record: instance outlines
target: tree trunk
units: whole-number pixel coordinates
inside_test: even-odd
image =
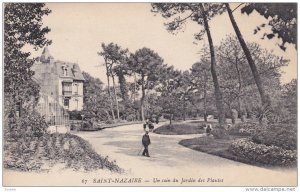
[[[204,81],[204,121],[207,122],[207,89],[206,91],[207,87],[207,75],[205,71],[204,76],[205,80]]]
[[[171,126],[172,122],[173,114],[170,114],[170,117],[169,120]]]
[[[141,116],[143,123],[145,121],[144,112],[144,106],[145,92],[144,80],[144,76],[142,74],[142,91],[141,104],[140,108],[141,112]]]
[[[237,54],[236,52],[235,55],[235,66],[238,76],[238,97],[237,95],[238,103],[238,114],[241,118],[242,117],[241,100],[241,94],[242,88],[241,73],[239,67],[238,59]]]
[[[135,101],[136,99],[136,86],[137,88],[136,83],[137,85],[136,80],[136,74],[134,71],[134,96],[133,94],[134,98],[133,100]]]
[[[214,84],[215,91],[216,105],[218,112],[218,120],[221,127],[224,128],[225,122],[225,114],[223,100],[222,92],[221,92],[218,80],[216,68],[216,61],[215,56],[214,47],[210,31],[206,15],[207,14],[205,11],[202,3],[200,3],[200,10],[201,10],[204,23],[204,25],[206,32],[209,44],[211,57],[211,71],[212,77]]]
[[[149,119],[149,114],[150,116],[149,111],[149,102],[148,98],[149,86],[149,82],[147,78],[147,86],[145,92],[144,107],[144,115],[146,115]],[[145,109],[146,107],[146,111]]]
[[[105,112],[109,120],[110,116],[109,111],[105,110]]]
[[[121,72],[119,72],[118,75],[119,82],[121,95],[123,100],[125,104],[125,106],[128,102],[129,97],[128,94],[128,89],[126,84],[126,80],[124,74]]]
[[[110,85],[109,72],[108,65],[106,62],[105,66],[106,64],[106,68],[107,74],[106,72],[107,77],[108,89],[108,93],[110,100],[110,107],[113,119],[115,122],[115,118],[113,106],[112,100],[113,101],[110,90]]]
[[[120,119],[119,110],[119,105],[116,92],[115,83],[114,77],[112,74],[113,88],[114,92],[114,96],[115,98],[114,99],[116,103],[117,113],[117,118]]]
[[[184,107],[183,116],[183,120],[186,121],[186,105],[184,101]]]
[[[143,99],[141,99],[141,110],[140,108],[141,112],[141,119],[144,123],[145,119],[144,112]]]
[[[271,106],[271,102],[268,95],[265,92],[263,86],[263,84],[256,66],[253,60],[250,52],[239,29],[235,20],[233,16],[232,12],[228,3],[224,3],[226,4],[227,11],[233,27],[234,29],[238,39],[244,52],[251,70],[260,95],[263,108],[265,109],[270,107]]]

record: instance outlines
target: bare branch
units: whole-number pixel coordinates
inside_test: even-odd
[[[242,3],[240,4],[236,7],[236,8],[232,10],[232,13],[242,5],[246,3]]]

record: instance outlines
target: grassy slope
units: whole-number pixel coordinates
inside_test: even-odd
[[[108,169],[115,172],[122,172],[122,169],[117,166],[114,162],[108,161],[108,157],[103,157],[95,152],[87,142],[81,138],[77,136],[69,134],[47,134],[39,138],[20,138],[16,141],[12,140],[6,140],[4,146],[4,167],[10,169],[25,171],[29,171],[33,170],[38,171],[48,170],[56,164],[64,164],[66,168],[70,168],[76,170],[92,171],[98,169]]]

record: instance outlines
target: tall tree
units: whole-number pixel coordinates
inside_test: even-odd
[[[112,100],[114,100],[116,104],[117,114],[117,118],[120,119],[119,103],[118,100],[116,90],[115,78],[115,74],[114,67],[117,65],[122,65],[122,64],[124,61],[124,56],[125,58],[128,51],[127,49],[123,49],[119,46],[117,44],[111,43],[107,45],[106,46],[103,42],[102,44],[102,52],[99,52],[98,54],[103,57],[105,62],[107,79],[108,85],[108,93],[112,98]],[[112,79],[114,97],[110,92],[110,76]]]
[[[233,103],[237,100],[237,110],[240,116],[244,112],[243,107],[242,96],[244,85],[249,81],[249,77],[248,72],[252,73],[248,69],[247,71],[246,59],[237,38],[231,35],[221,41],[220,45],[217,49],[217,53],[218,59],[222,64],[222,72],[220,75],[220,79],[222,79],[221,87],[224,94],[224,101],[227,105],[230,111]]]
[[[107,90],[110,102],[110,108],[113,120],[114,121],[115,121],[115,117],[113,103],[113,97],[111,93],[110,86],[110,78],[111,74],[110,76],[111,67],[109,63],[105,60],[106,75],[107,79]]]
[[[129,64],[131,69],[134,73],[139,75],[139,80],[138,78],[137,82],[141,87],[141,91],[142,93],[140,101],[140,109],[142,121],[144,121],[145,120],[144,107],[146,95],[146,90],[148,90],[153,89],[159,77],[160,70],[163,65],[163,59],[156,53],[152,50],[148,48],[143,48],[138,50],[132,55],[131,56],[130,60],[131,62]]]
[[[126,79],[126,78],[124,77],[132,75],[128,65],[129,59],[126,53],[125,55],[124,53],[123,57],[117,65],[113,67],[113,71],[116,75],[118,78],[119,85],[120,89],[120,94],[122,99],[122,103],[121,103],[125,108],[127,110],[123,110],[122,113],[125,119],[126,119],[129,114],[129,108],[132,108],[132,104],[129,99],[129,95],[128,93],[129,91]]]
[[[220,45],[216,49],[219,63],[222,63],[222,73],[220,73],[219,77],[222,81],[221,86],[224,96],[224,101],[230,110],[232,108],[237,109],[240,115],[245,113],[245,107],[250,111],[255,107],[256,108],[260,106],[260,96],[248,63],[244,53],[238,40],[236,37],[230,35],[221,41]],[[266,93],[268,92],[272,101],[276,100],[276,91],[281,92],[277,89],[280,87],[279,79],[281,75],[281,67],[287,66],[289,60],[286,60],[265,49],[262,49],[260,45],[256,43],[247,43],[247,45],[254,61],[257,65],[257,70],[265,84]]]
[[[292,79],[289,83],[283,85],[281,89],[282,94],[282,98],[283,102],[282,106],[287,110],[288,114],[288,123],[297,123],[297,81],[296,79]]]
[[[247,59],[249,65],[256,84],[261,98],[262,108],[263,111],[268,111],[271,106],[271,101],[269,96],[268,95],[265,91],[264,86],[259,73],[258,70],[249,50],[243,37],[236,22],[232,13],[232,11],[229,4],[227,3],[225,3],[229,17],[236,34],[239,41]]]
[[[110,106],[109,107],[110,104],[106,102],[108,101],[109,97],[106,91],[105,91],[103,87],[103,83],[100,79],[92,77],[91,75],[85,72],[83,72],[84,79],[87,80],[84,82],[83,91],[84,98],[83,115],[84,113],[86,119],[91,119],[104,121],[105,120],[109,120],[112,115],[113,114],[110,114],[108,110]]]
[[[191,105],[192,95],[192,93],[196,88],[192,83],[193,80],[191,75],[190,71],[183,71],[181,77],[181,85],[179,91],[179,96],[181,103],[180,101],[182,108],[183,116],[183,120],[185,121],[187,116],[190,111],[187,107]]]
[[[172,21],[166,24],[169,31],[173,31],[181,28],[186,22],[189,18],[196,22],[202,26],[204,26],[204,30],[201,30],[196,36],[197,39],[202,39],[203,34],[206,32],[207,37],[209,44],[211,60],[211,73],[214,85],[216,102],[216,106],[218,110],[218,116],[219,124],[224,128],[225,120],[225,113],[224,109],[223,98],[218,79],[217,75],[216,62],[214,47],[208,22],[211,19],[216,15],[223,13],[224,9],[222,4],[208,3],[152,3],[152,11],[161,13],[164,18],[169,18],[175,15],[179,15]]]
[[[172,124],[172,120],[176,114],[183,112],[180,109],[180,94],[179,89],[181,85],[181,75],[182,75],[180,71],[176,70],[175,71],[173,67],[169,67],[162,71],[164,71],[165,72],[163,78],[160,79],[160,84],[156,89],[161,95],[158,101],[160,105],[162,108],[162,112],[169,120],[170,124]]]
[[[195,88],[196,88],[197,92],[195,92],[198,96],[199,94],[200,99],[198,98],[196,101],[198,100],[203,100],[203,113],[204,121],[207,122],[207,118],[208,112],[207,113],[208,103],[208,96],[209,92],[212,88],[210,75],[209,74],[210,72],[209,61],[204,58],[206,57],[202,57],[202,59],[198,62],[192,65],[191,71],[191,75],[193,79],[192,83]],[[197,104],[197,102],[194,102],[194,104]]]
[[[262,38],[266,37],[270,39],[274,38],[277,35],[282,40],[282,44],[278,46],[283,50],[286,50],[285,43],[290,43],[294,44],[297,49],[297,3],[247,3],[241,10],[242,13],[251,14],[255,10],[261,15],[265,17],[268,21],[268,25],[271,26],[271,33],[264,33]],[[257,34],[261,29],[266,26],[266,23],[263,23],[254,30],[254,34]]]
[[[16,104],[19,104],[21,109],[24,103],[28,102],[34,98],[34,103],[37,102],[39,95],[39,86],[32,78],[35,72],[31,70],[31,67],[35,61],[35,59],[29,59],[31,53],[25,52],[21,49],[26,45],[32,46],[35,50],[51,43],[45,36],[50,30],[48,27],[42,27],[43,25],[42,18],[52,12],[42,3],[5,3],[4,6],[4,85],[5,107],[5,119],[8,114],[15,113]]]

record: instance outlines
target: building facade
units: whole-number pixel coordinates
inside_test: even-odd
[[[36,63],[32,67],[35,72],[34,78],[39,84],[41,88],[40,92],[41,92],[40,102],[39,103],[38,108],[41,114],[45,116],[46,120],[52,125],[66,124],[68,118],[68,112],[74,110],[81,111],[83,108],[83,90],[84,78],[80,69],[77,63],[65,62],[57,60],[54,60],[54,58],[50,53],[47,47],[43,50],[42,54]]]

